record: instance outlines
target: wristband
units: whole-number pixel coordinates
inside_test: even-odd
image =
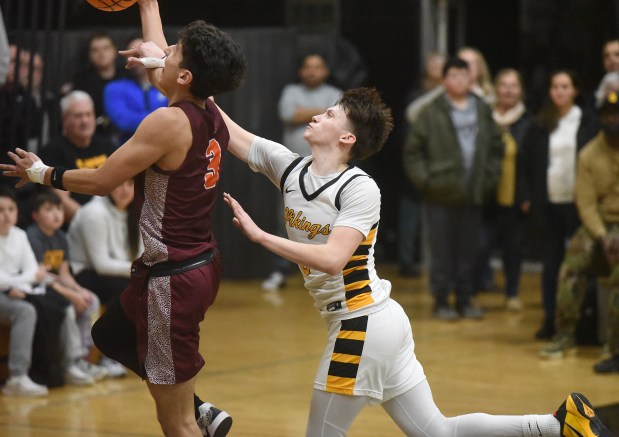
[[[146,68],[150,69],[157,68],[161,68],[165,66],[165,57],[163,58],[147,57],[142,57],[144,58],[139,58],[139,59],[144,66]]]
[[[46,165],[40,160],[34,162],[32,166],[26,170],[27,175],[30,181],[41,184],[44,184],[44,180],[45,172],[50,167]]]
[[[63,184],[62,180],[64,173],[67,169],[63,167],[54,167],[52,171],[50,179],[51,185],[53,187],[57,189],[66,191]]]

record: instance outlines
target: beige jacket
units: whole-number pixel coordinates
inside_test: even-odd
[[[603,134],[599,133],[583,148],[579,154],[576,184],[576,202],[581,220],[586,229],[591,233],[594,238],[599,239],[607,234],[606,223],[619,223],[619,148],[614,148],[608,145]]]

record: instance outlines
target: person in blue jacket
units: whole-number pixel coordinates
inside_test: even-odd
[[[140,123],[148,114],[161,107],[165,107],[169,104],[167,98],[162,94],[149,82],[147,73],[145,69],[133,69],[129,78],[123,78],[112,81],[105,86],[103,95],[104,111],[119,132],[119,137],[114,140],[117,145],[123,144],[132,136]],[[141,38],[133,38],[127,45],[128,50],[144,42]]]

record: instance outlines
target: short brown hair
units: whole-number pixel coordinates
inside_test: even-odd
[[[338,101],[337,104],[342,107],[347,116],[351,128],[356,137],[356,141],[351,150],[350,160],[363,160],[381,150],[388,136],[393,128],[393,119],[390,108],[382,101],[379,92],[374,88],[356,88],[345,92]]]

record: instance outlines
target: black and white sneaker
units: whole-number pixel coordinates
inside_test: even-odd
[[[200,416],[197,421],[199,427],[205,437],[224,437],[228,434],[233,422],[232,417],[226,412],[216,408],[211,403],[203,403],[199,408]]]

